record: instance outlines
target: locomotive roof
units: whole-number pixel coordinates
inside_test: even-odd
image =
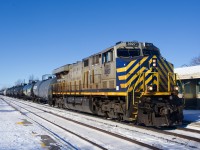
[[[149,46],[154,48],[155,49],[159,51],[159,48],[158,48],[151,43],[144,42],[132,41],[128,41],[124,42],[120,41],[118,42],[114,45],[110,47],[106,48],[106,49],[92,55],[81,60],[83,60],[83,61],[91,57],[105,52],[111,49],[113,49],[116,45],[117,48],[122,47],[127,47],[127,44],[132,44],[130,45],[128,47],[130,46],[131,49],[134,44],[139,44],[140,43],[146,45],[148,44]],[[135,47],[137,47],[136,45]]]
[[[126,47],[127,45],[128,44],[132,44],[130,45],[129,46],[131,47],[135,45],[136,44],[137,44],[136,48],[137,47],[139,43],[148,44],[149,44],[155,48],[159,51],[160,50],[151,43],[142,42],[134,41],[128,41],[124,42],[120,41],[121,42],[118,42],[114,45],[103,50],[97,53],[91,55],[82,59],[82,61],[89,59],[90,57],[101,54],[109,50],[114,48],[116,46],[117,48],[122,47]],[[71,64],[67,64],[58,68],[54,69],[52,73],[54,74],[58,74],[66,71],[69,71],[70,67],[70,65],[73,65]],[[72,64],[77,64],[81,62],[81,61],[76,61],[78,62]]]
[[[125,42],[119,41],[121,42],[117,42],[116,44],[105,49],[100,51],[100,52],[94,54],[82,59],[83,60],[85,60],[91,57],[96,55],[101,54],[109,50],[114,48],[114,46],[121,46],[125,44],[127,42]],[[138,41],[137,43],[139,43]]]
[[[81,61],[77,61],[76,63],[71,64],[67,64],[53,70],[52,74],[58,74],[62,72],[69,71],[71,65],[75,65],[79,63],[81,63]]]
[[[52,74],[55,74],[60,73],[64,71],[68,71],[69,69],[70,64],[66,64],[66,65],[60,67],[53,70]]]

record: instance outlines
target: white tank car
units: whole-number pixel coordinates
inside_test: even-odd
[[[46,101],[47,103],[52,94],[51,93],[51,84],[55,83],[57,80],[54,76],[50,76],[46,79],[45,80],[43,76],[43,80],[36,83],[33,88],[33,92],[35,99],[39,100],[46,103]]]
[[[3,91],[3,95],[6,96],[7,89],[6,89]]]

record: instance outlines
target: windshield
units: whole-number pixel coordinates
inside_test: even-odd
[[[131,57],[140,56],[140,49],[118,49],[117,52],[117,56],[120,57]]]
[[[144,56],[155,55],[159,56],[160,54],[161,53],[157,50],[155,50],[143,49],[143,52]]]

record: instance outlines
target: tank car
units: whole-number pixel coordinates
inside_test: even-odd
[[[33,91],[33,87],[36,83],[38,81],[29,81],[29,83],[23,87],[23,91],[24,99],[32,100],[34,97]]]
[[[10,96],[9,95],[10,88],[7,88],[6,92],[6,96]]]
[[[13,97],[14,93],[14,87],[11,87],[7,89],[6,94],[8,96]]]
[[[52,95],[51,90],[51,85],[55,83],[56,81],[56,80],[55,76],[49,75],[45,75],[42,77],[42,81],[37,82],[33,87],[34,101],[45,103],[47,103],[49,98],[51,98]]]
[[[13,97],[20,98],[24,98],[25,94],[24,96],[23,89],[25,85],[26,87],[26,84],[20,84],[22,85],[18,85],[14,87],[13,88]]]
[[[4,91],[5,90],[1,90],[0,93],[0,95],[3,95]]]
[[[18,86],[13,86],[13,97],[17,97]]]
[[[6,96],[7,90],[6,88],[3,92],[3,95]]]
[[[57,83],[52,85],[52,97],[49,101],[51,105],[56,105],[71,109],[95,114],[121,120],[131,121],[148,126],[168,126],[181,124],[183,117],[182,111],[183,107],[182,100],[178,98],[178,87],[176,81],[176,74],[174,74],[174,68],[172,64],[162,57],[158,48],[151,43],[141,42],[119,42],[113,46],[73,64],[68,64],[54,70],[53,73],[57,78]]]

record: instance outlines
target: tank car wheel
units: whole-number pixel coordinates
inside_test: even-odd
[[[64,109],[64,105],[62,104],[61,103],[61,108]]]
[[[59,102],[58,104],[57,102],[57,107],[60,108]]]
[[[123,121],[123,114],[118,114],[118,116],[117,120],[119,121]]]

